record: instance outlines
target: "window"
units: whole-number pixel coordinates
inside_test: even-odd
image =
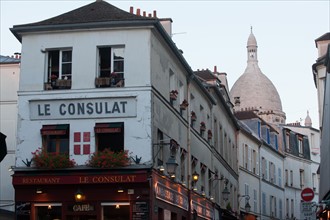
[[[267,143],[270,144],[270,129],[268,128],[267,127],[266,132]]]
[[[261,137],[261,123],[259,120],[257,125],[258,127],[258,136]]]
[[[286,202],[286,215],[288,218],[289,214],[289,200],[287,197]]]
[[[290,132],[287,132],[285,137],[286,149],[287,152],[290,152]]]
[[[316,191],[316,185],[317,187],[316,183],[317,179],[316,181],[316,173],[312,173],[312,182],[313,190]]]
[[[49,50],[47,53],[47,77],[45,85],[45,89],[47,90],[54,89],[67,89],[71,88],[72,68],[72,51],[73,50],[69,49],[61,50]]]
[[[303,141],[301,137],[299,137],[298,140],[298,145],[299,155],[301,155],[302,157],[303,153]]]
[[[288,171],[286,168],[285,173],[285,185],[287,186],[289,184]]]
[[[94,130],[95,130],[96,146],[98,151],[102,151],[107,148],[108,149],[114,152],[119,152],[123,150],[124,150],[124,123],[120,122],[121,123],[96,123]]]
[[[187,151],[183,148],[181,148],[180,151],[180,160],[181,176],[181,182],[183,183],[187,182],[185,181],[186,177],[185,176],[186,168],[185,163],[186,163],[185,159],[186,161],[186,157]]]
[[[294,201],[295,200],[291,199],[291,217],[295,216],[294,215]]]
[[[255,188],[254,191],[253,202],[254,206],[253,209],[256,214],[257,211],[257,198],[258,194],[257,196],[257,191]]]
[[[300,187],[303,188],[304,186],[304,170],[300,169]]]
[[[71,48],[66,50],[50,50],[47,52],[48,58],[48,79],[51,79],[56,77],[56,79],[71,79],[72,71],[72,52]]]
[[[61,124],[59,125],[44,125],[41,130],[42,139],[42,143],[43,149],[47,151],[49,153],[53,152],[56,153],[63,153],[68,154],[69,152],[69,125],[67,124]]]
[[[275,147],[277,151],[278,149],[278,136],[276,134],[274,138],[275,138]]]
[[[293,172],[294,171],[290,170],[290,185],[293,186]]]
[[[278,184],[281,188],[282,186],[282,177],[281,174],[282,176],[281,172],[281,168],[278,168]]]
[[[106,78],[110,79],[103,85],[104,84],[100,85],[103,86],[122,87],[124,84],[124,55],[125,51],[124,47],[99,47],[98,50],[98,56],[99,54],[98,61],[98,77],[101,78]]]
[[[279,199],[279,217],[281,220],[283,215],[283,211],[282,208],[283,210],[282,205],[282,199]]]
[[[266,215],[266,195],[263,191],[262,196],[262,214],[265,215]]]
[[[108,202],[110,203],[101,203],[102,211],[102,219],[129,219],[130,217],[130,203],[126,202],[118,202],[114,203]],[[143,206],[146,204],[141,203],[142,207]],[[94,218],[90,218],[92,219],[96,219],[96,217]],[[136,213],[133,213],[133,217],[135,214]]]
[[[157,134],[157,142],[155,146],[156,149],[153,151],[157,154],[153,157],[157,157],[158,158],[157,161],[157,166],[164,166],[164,159],[163,161],[164,153],[164,149],[163,144],[164,136],[162,131],[158,129]]]

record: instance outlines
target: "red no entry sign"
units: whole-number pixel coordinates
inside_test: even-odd
[[[301,197],[303,201],[304,199],[304,201],[308,202],[312,200],[313,200],[314,196],[314,191],[310,188],[304,188],[301,193]]]

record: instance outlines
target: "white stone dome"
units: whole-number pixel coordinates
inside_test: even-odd
[[[280,97],[278,92],[276,88],[273,83],[269,80],[267,76],[263,74],[258,65],[257,52],[257,48],[258,48],[256,39],[252,32],[252,28],[247,43],[247,53],[248,57],[247,62],[247,66],[244,72],[234,84],[230,91],[230,96],[232,101],[234,105],[234,109],[236,112],[241,111],[247,111],[256,110],[258,115],[262,117],[267,122],[276,124],[285,123],[285,114],[282,110],[282,105]]]
[[[273,84],[261,71],[257,64],[252,64],[247,67],[243,75],[240,76],[231,89],[230,94],[232,101],[235,97],[239,97],[240,101],[239,110],[246,110],[251,109],[266,110],[266,111],[270,110],[282,112],[282,106],[280,97],[276,88]]]

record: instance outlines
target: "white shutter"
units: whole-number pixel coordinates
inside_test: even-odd
[[[252,151],[251,147],[248,147],[248,165],[247,169],[250,171],[251,171],[252,159],[252,154],[251,156],[252,152]]]

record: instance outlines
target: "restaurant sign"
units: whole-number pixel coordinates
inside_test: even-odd
[[[43,100],[31,100],[29,104],[30,116],[30,120],[41,120],[64,119],[93,118],[116,117],[135,117],[137,113],[136,112],[136,97],[126,97],[124,98],[98,98],[90,99],[92,98],[82,99],[65,99]]]
[[[136,173],[138,174],[116,175],[111,174],[107,175],[106,174],[102,175],[80,175],[58,176],[54,175],[36,176],[27,176],[13,175],[13,185],[36,185],[34,184],[42,185],[46,185],[69,184],[96,184],[119,183],[128,183],[145,182],[147,181],[147,177],[146,173]]]
[[[185,210],[188,210],[188,197],[160,183],[157,183],[155,188],[156,194],[156,198],[164,201],[171,204],[179,207]]]

